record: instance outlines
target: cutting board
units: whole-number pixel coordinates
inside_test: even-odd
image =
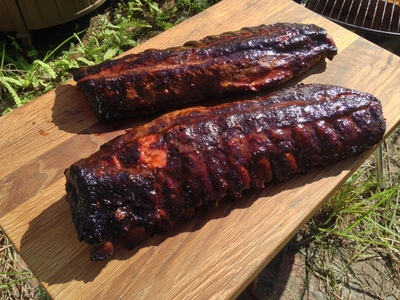
[[[77,160],[93,153],[101,144],[122,133],[126,128],[146,122],[150,117],[117,122],[99,122],[73,81],[51,91],[9,114],[0,118],[1,141],[0,146],[0,224],[37,278],[41,281],[51,296],[56,299],[197,299],[220,299],[235,298],[257,275],[300,228],[362,163],[374,149],[340,163],[312,170],[308,175],[300,176],[281,184],[273,183],[261,191],[247,191],[239,202],[223,201],[217,210],[201,210],[194,218],[180,222],[166,235],[153,237],[133,250],[128,250],[117,241],[113,259],[101,262],[89,261],[89,247],[78,241],[65,196],[63,171]],[[339,53],[333,60],[317,66],[300,79],[289,84],[313,82],[335,84],[372,93],[382,101],[388,129],[385,138],[400,124],[400,86],[399,82],[400,58],[386,51],[339,26],[311,12],[290,0],[225,0],[127,52],[134,53],[150,48],[162,48],[180,45],[187,41],[263,23],[290,22],[314,23],[327,29],[339,48]]]

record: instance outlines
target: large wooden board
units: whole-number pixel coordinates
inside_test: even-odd
[[[88,299],[111,298],[158,299],[223,299],[236,297],[323,203],[369,155],[372,151],[338,164],[314,170],[306,176],[300,176],[282,184],[272,184],[262,191],[245,193],[243,199],[235,203],[223,202],[217,210],[203,211],[196,218],[183,221],[166,235],[152,238],[132,252],[117,244],[114,259],[96,263],[89,261],[89,247],[78,241],[65,198],[63,170],[74,162],[96,151],[101,144],[123,132],[124,128],[145,122],[145,117],[126,122],[99,123],[73,81],[69,82],[8,115],[0,118],[1,141],[0,146],[0,224],[31,269],[52,296],[57,299]],[[337,44],[339,53],[332,62],[316,67],[303,78],[303,82],[331,83],[375,94],[383,103],[388,129],[386,136],[400,123],[400,87],[399,80],[400,58],[380,48],[289,0],[226,0],[128,52],[138,52],[148,48],[161,48],[180,45],[186,41],[262,23],[289,22],[314,23],[327,29]]]

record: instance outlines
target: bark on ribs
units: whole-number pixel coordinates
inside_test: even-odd
[[[196,107],[166,114],[103,145],[100,150],[89,157],[79,161],[66,170],[66,191],[79,239],[93,245],[92,260],[106,259],[112,252],[112,243],[115,236],[126,236],[137,241],[145,238],[152,229],[157,232],[168,230],[177,220],[201,206],[216,207],[220,199],[228,195],[235,199],[240,198],[243,189],[262,189],[265,183],[274,179],[282,181],[297,173],[305,173],[309,167],[323,165],[355,155],[379,142],[386,130],[380,102],[371,95],[335,86],[321,85],[302,85],[284,90],[259,99],[229,103],[213,107]]]
[[[74,78],[83,93],[89,100],[97,116],[102,119],[111,119],[146,114],[201,100],[209,96],[224,96],[231,93],[254,91],[255,92],[281,84],[309,70],[318,62],[326,58],[332,59],[337,54],[337,49],[333,41],[322,28],[308,24],[279,23],[272,25],[263,25],[222,34],[218,36],[209,36],[199,41],[188,42],[182,46],[162,50],[150,49],[138,54],[128,55],[122,58],[105,62],[98,65],[72,70]]]

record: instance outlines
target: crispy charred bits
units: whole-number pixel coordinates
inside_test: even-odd
[[[203,205],[211,208],[217,207],[219,200],[228,195],[234,199],[240,198],[242,190],[251,188],[259,189],[272,180],[284,181],[297,173],[305,173],[309,167],[323,165],[347,158],[373,146],[380,141],[385,131],[385,122],[379,101],[371,95],[335,86],[321,85],[300,85],[258,99],[224,104],[210,108],[196,107],[166,114],[107,143],[96,153],[75,163],[65,172],[67,197],[79,239],[93,245],[91,260],[105,259],[113,253],[112,244],[114,237],[125,236],[132,247],[154,232],[165,232],[179,219]]]
[[[147,114],[201,100],[209,96],[223,96],[231,93],[244,92],[255,92],[281,84],[309,70],[318,62],[326,58],[331,59],[337,54],[337,49],[332,39],[323,28],[308,24],[279,23],[272,25],[264,25],[221,34],[217,36],[209,36],[199,41],[188,42],[182,46],[162,50],[150,49],[138,54],[128,55],[122,58],[104,62],[98,65],[72,70],[74,79],[100,119],[112,119]]]

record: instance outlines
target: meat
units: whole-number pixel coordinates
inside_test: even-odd
[[[195,107],[169,113],[157,118],[146,124],[133,129],[103,145],[98,152],[75,163],[65,171],[67,200],[70,205],[79,240],[92,245],[91,260],[107,259],[113,252],[112,242],[115,237],[125,236],[131,248],[151,234],[165,232],[179,219],[194,212],[199,206],[214,208],[222,198],[229,196],[234,199],[239,199],[244,189],[262,189],[266,183],[274,180],[283,181],[298,173],[306,173],[310,167],[321,166],[350,157],[371,147],[380,141],[385,131],[385,123],[380,102],[372,95],[335,86],[312,84],[288,88],[267,96],[244,101],[232,102],[212,107]]]
[[[255,92],[281,84],[309,70],[317,63],[327,58],[332,59],[337,53],[337,49],[332,39],[325,30],[314,25],[302,24],[279,23],[272,25],[265,25],[224,33],[218,36],[209,36],[199,41],[188,42],[182,46],[162,50],[150,49],[143,52],[104,62],[98,65],[72,70],[72,74],[80,89],[89,101],[99,119],[113,119],[153,113],[161,110],[174,108],[187,103],[192,103],[210,97],[220,97],[235,93]]]

